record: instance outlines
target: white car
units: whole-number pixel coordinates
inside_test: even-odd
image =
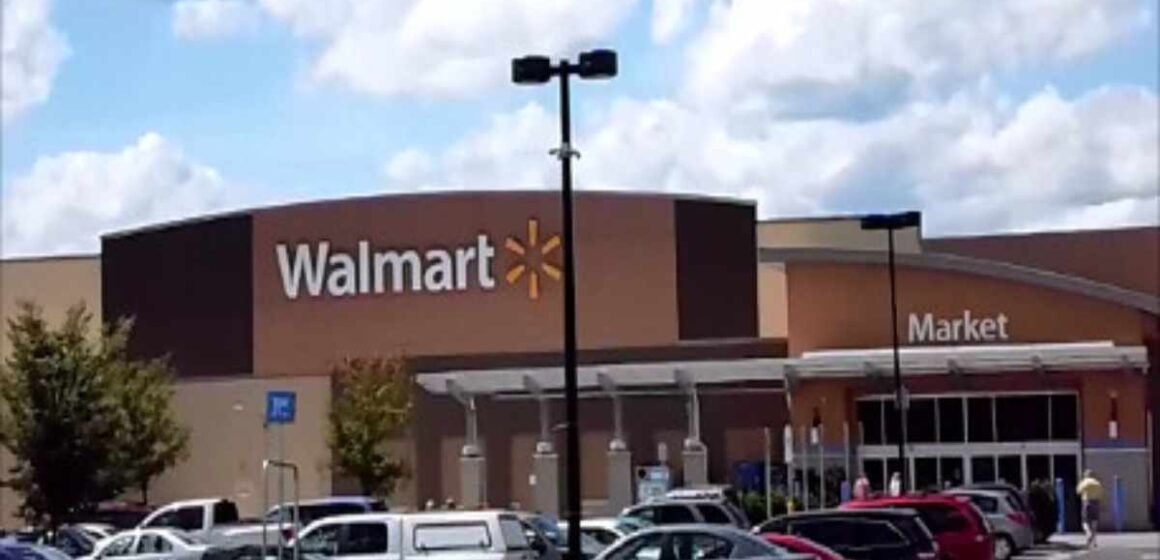
[[[149,529],[136,529],[119,533],[98,542],[91,555],[82,558],[85,560],[102,560],[106,559],[129,560],[199,560],[210,545],[181,530],[166,528],[151,528]]]
[[[449,511],[408,514],[386,513],[371,513],[333,516],[316,521],[303,530],[297,542],[302,560],[404,560],[409,559],[440,560],[535,560],[543,553],[532,548],[517,514],[500,511]]]
[[[605,548],[620,539],[636,531],[651,525],[641,519],[626,517],[610,517],[606,518],[582,519],[580,525],[581,533],[592,538]],[[568,524],[565,520],[558,523],[562,529]]]

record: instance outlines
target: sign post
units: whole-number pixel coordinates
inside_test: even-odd
[[[274,430],[275,454],[273,462],[279,464],[285,464],[284,425],[294,423],[296,412],[296,393],[292,391],[277,390],[267,392],[266,399],[265,424],[267,428]],[[284,469],[278,469],[278,503],[279,545],[281,547],[284,536],[286,508],[282,506],[286,503],[285,498]],[[263,517],[267,512],[262,512]],[[294,516],[298,515],[295,510]],[[268,458],[267,463],[271,462]]]

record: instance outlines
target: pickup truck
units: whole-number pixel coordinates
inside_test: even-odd
[[[154,512],[142,521],[139,528],[167,527],[180,528],[213,544],[221,546],[252,545],[262,545],[262,522],[241,522],[236,504],[225,498],[211,498],[174,502]],[[266,513],[266,545],[271,546],[278,544],[279,534],[287,541],[293,538],[297,530],[317,520],[336,515],[384,511],[388,508],[382,500],[357,496],[342,496],[299,501],[296,508],[292,502],[273,506]],[[295,509],[298,515],[297,526],[293,526]]]
[[[558,553],[545,544],[539,547],[531,543],[517,514],[501,511],[451,511],[402,514],[370,513],[329,517],[315,522],[302,531],[298,544],[302,560],[365,560],[369,558],[385,560],[540,560],[559,557]]]
[[[225,546],[236,545],[260,545],[262,541],[261,525],[252,523],[241,524],[237,506],[233,501],[221,497],[173,502],[155,511],[142,520],[137,528],[176,528],[181,529],[212,544]],[[269,540],[275,543],[278,539],[278,526],[270,525],[267,529]]]

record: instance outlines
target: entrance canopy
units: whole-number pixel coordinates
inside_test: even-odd
[[[1123,368],[1144,372],[1148,368],[1147,350],[1141,346],[1117,346],[1107,341],[1074,343],[927,347],[904,347],[900,349],[900,364],[903,375],[980,374],[1020,371],[1066,371]],[[799,358],[787,361],[785,368],[787,375],[803,378],[836,377],[853,377],[893,372],[892,348],[879,349],[835,350],[806,352]]]
[[[610,385],[621,389],[655,387],[677,388],[681,386],[770,382],[781,383],[784,379],[785,359],[753,359],[612,364],[581,366],[578,370],[578,385],[580,389],[607,390]],[[472,394],[555,392],[563,390],[563,367],[531,367],[482,370],[463,370],[421,374],[417,376],[418,383],[427,391],[434,394],[446,394],[457,390]]]

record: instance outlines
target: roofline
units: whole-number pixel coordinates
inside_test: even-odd
[[[845,221],[859,220],[875,213],[849,213],[847,214],[834,214],[818,216],[792,216],[761,219],[756,222],[760,224],[807,223]],[[917,228],[921,229],[922,221]]]
[[[896,252],[895,259],[900,265],[914,268],[967,274],[1029,284],[1084,296],[1137,309],[1155,315],[1160,315],[1160,297],[1075,276],[996,261],[936,252],[912,253]],[[887,252],[875,251],[816,248],[758,248],[758,263],[822,263],[883,265],[888,263]]]
[[[101,255],[98,251],[97,253],[70,253],[55,255],[36,255],[26,256],[4,257],[0,258],[0,264],[57,261],[96,259],[101,259]]]
[[[486,190],[435,190],[418,192],[361,194],[344,197],[294,201],[261,206],[253,206],[231,209],[104,233],[100,235],[100,239],[113,239],[225,218],[260,213],[332,204],[365,202],[383,199],[435,198],[459,196],[494,197],[558,194],[554,188],[529,188],[525,189]],[[677,193],[657,191],[578,189],[575,194],[579,197],[594,195],[598,196],[636,198],[653,198],[673,200],[728,203],[756,207],[756,201],[742,198],[692,193]]]
[[[928,237],[927,239],[932,241],[953,240],[980,240],[1004,238],[1021,238],[1041,236],[1063,236],[1079,234],[1111,233],[1142,232],[1153,231],[1160,235],[1160,225],[1151,225],[1149,226],[1129,226],[1105,228],[1083,228],[1052,230],[1018,231],[974,234],[954,234]]]

